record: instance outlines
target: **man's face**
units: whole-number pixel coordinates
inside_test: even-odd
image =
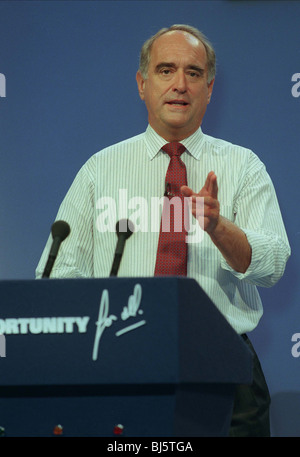
[[[147,79],[143,79],[139,71],[137,75],[137,80],[140,97],[144,100],[148,111],[148,117],[149,123],[156,132],[168,141],[180,141],[195,132],[200,126],[211,96],[214,80],[208,85],[207,78],[207,60],[205,47],[197,38],[185,32],[179,31],[171,31],[163,35],[156,40],[152,47]]]

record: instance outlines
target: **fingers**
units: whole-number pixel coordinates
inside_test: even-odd
[[[191,197],[192,195],[196,195],[194,191],[190,188],[187,186],[181,186],[180,190],[181,190],[182,195],[185,197]]]
[[[218,192],[217,177],[212,170],[207,176],[205,183],[202,189],[197,193],[187,186],[182,186],[181,189],[182,195],[189,198],[189,205],[193,216],[197,219],[202,229],[209,232],[216,226],[219,216],[220,208],[218,198]]]
[[[217,199],[218,193],[217,177],[213,171],[210,171],[208,175],[204,186],[208,193],[212,198]]]
[[[197,193],[187,186],[182,186],[181,189],[182,194],[184,197],[199,196],[209,196],[213,198],[213,199],[217,199],[218,194],[218,190],[217,177],[213,171],[211,171],[207,176],[205,183],[202,189]]]
[[[218,213],[219,209],[219,202],[211,197],[198,197],[198,196],[192,198],[189,203],[190,208],[194,217],[198,218],[201,217],[215,217],[216,213]]]

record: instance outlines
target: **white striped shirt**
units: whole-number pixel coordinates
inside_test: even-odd
[[[249,332],[256,327],[263,312],[262,304],[256,286],[270,287],[278,281],[284,272],[286,262],[290,254],[290,248],[273,185],[264,165],[251,150],[205,135],[200,128],[194,134],[181,142],[187,148],[181,157],[187,168],[188,186],[197,192],[203,187],[208,173],[212,170],[216,173],[219,191],[218,196],[221,214],[232,221],[244,231],[252,249],[252,258],[250,266],[244,274],[234,271],[226,262],[207,234],[203,232],[203,239],[197,243],[188,243],[188,276],[195,279],[233,327],[239,333]],[[100,229],[100,221],[110,223],[113,230],[117,220],[127,217],[135,223],[136,232],[127,241],[118,276],[129,277],[152,277],[154,272],[160,225],[160,217],[154,217],[150,202],[153,197],[161,198],[164,194],[164,181],[170,157],[160,149],[166,142],[149,125],[146,132],[104,149],[91,157],[80,170],[60,207],[56,219],[68,222],[71,228],[71,234],[62,244],[51,275],[52,278],[99,277],[109,277],[117,239],[114,231]],[[50,236],[37,268],[36,277],[41,277],[46,263],[52,240]],[[146,201],[148,205],[147,210],[140,204]]]

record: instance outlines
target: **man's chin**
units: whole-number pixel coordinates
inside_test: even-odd
[[[176,123],[169,123],[164,125],[163,129],[159,131],[156,130],[158,134],[170,142],[173,141],[180,141],[186,138],[191,135],[196,131],[198,127],[193,128],[195,129],[189,128],[186,124]]]

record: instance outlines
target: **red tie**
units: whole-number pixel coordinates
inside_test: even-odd
[[[187,235],[188,225],[183,221],[188,218],[188,211],[184,204],[184,198],[180,191],[180,187],[187,184],[186,167],[179,156],[185,151],[185,147],[181,144],[177,142],[167,143],[162,149],[170,156],[170,161],[166,176],[165,186],[167,195],[170,199],[164,201],[158,246],[155,270],[154,276],[165,275],[178,275],[187,276],[187,244],[185,239]]]

